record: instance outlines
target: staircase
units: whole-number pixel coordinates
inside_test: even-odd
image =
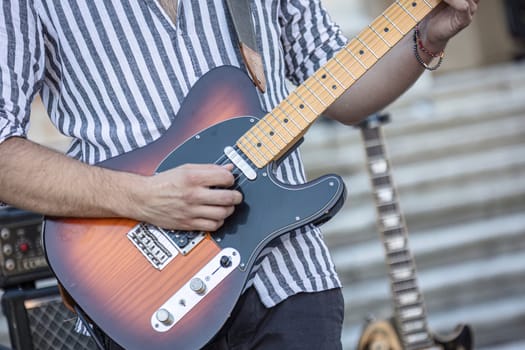
[[[491,350],[500,349],[511,350],[525,348],[525,64],[514,63],[477,70],[438,76],[425,86],[409,92],[388,108],[392,121],[383,127],[386,145],[392,167],[391,174],[399,194],[400,205],[408,227],[411,249],[418,268],[418,281],[423,292],[430,326],[433,332],[447,335],[458,323],[467,323],[474,329],[475,349]],[[349,191],[346,205],[336,217],[322,228],[344,285],[346,308],[343,342],[345,349],[354,349],[365,321],[368,317],[387,318],[391,315],[390,293],[383,250],[376,224],[376,214],[364,160],[364,151],[359,130],[340,126],[329,122],[319,122],[307,133],[302,152],[310,179],[332,171],[345,178]]]

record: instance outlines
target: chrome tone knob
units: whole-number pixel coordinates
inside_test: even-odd
[[[159,309],[156,313],[156,319],[161,323],[168,326],[172,324],[174,319],[173,320],[173,315],[167,310],[163,308],[161,309]]]
[[[206,285],[202,279],[198,278],[193,278],[190,282],[190,289],[196,293],[200,295],[204,294],[205,293],[207,288]]]

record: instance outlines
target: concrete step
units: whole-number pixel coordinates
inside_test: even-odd
[[[395,127],[397,120],[383,126],[386,153],[396,166],[431,159],[447,158],[451,154],[465,154],[518,144],[523,142],[525,133],[525,98],[522,108],[518,110],[514,110],[512,114],[493,113],[490,119],[480,120],[473,124],[470,120],[458,125],[445,125],[445,128],[438,129],[433,125],[424,130],[403,134],[399,134],[399,129]],[[306,147],[308,141],[306,141],[302,152],[309,177],[314,178],[327,172],[334,172],[342,175],[355,173],[363,169],[364,159],[364,147],[358,130],[351,129],[347,130],[340,126],[332,125],[329,127],[339,131],[331,133],[335,135],[340,134],[340,140],[332,138],[325,143],[317,143],[316,147]]]
[[[506,211],[513,212],[525,209],[525,164],[509,164],[505,167],[481,169],[493,159],[489,157],[486,162],[478,162],[479,168],[473,165],[460,170],[459,174],[452,175],[456,169],[445,172],[442,179],[413,184],[403,176],[397,176],[398,171],[397,167],[393,175],[394,183],[400,177],[402,186],[397,186],[400,209],[405,218],[409,231],[414,232],[428,228],[488,216],[492,214]],[[353,244],[370,239],[371,232],[375,232],[377,217],[371,191],[368,184],[368,193],[354,194],[351,186],[347,202],[338,215],[322,227],[327,241],[330,246],[341,246],[347,244]],[[409,168],[405,171],[407,178],[418,173],[423,180],[425,174],[431,177],[438,173],[437,169],[423,165],[414,165],[412,173]],[[518,163],[523,161],[524,157],[518,157]],[[361,188],[365,187],[363,178]],[[521,147],[514,153],[519,154]],[[457,163],[461,165],[461,158]],[[514,157],[508,157],[513,161]]]
[[[423,269],[450,264],[459,263],[468,260],[474,260],[489,256],[497,256],[520,250],[525,250],[525,212],[517,212],[485,219],[468,222],[455,225],[445,226],[409,234],[409,247],[418,268]],[[331,247],[332,255],[340,276],[344,284],[352,284],[380,277],[384,278],[386,270],[385,254],[380,234],[376,233],[369,241],[343,248]]]

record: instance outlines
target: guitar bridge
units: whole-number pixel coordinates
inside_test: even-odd
[[[187,232],[182,231],[166,230],[147,223],[140,223],[128,232],[127,236],[130,240],[139,250],[143,255],[156,269],[161,270],[176,256],[180,253],[184,255],[188,254],[199,242],[203,240],[205,236],[204,232],[191,231]]]

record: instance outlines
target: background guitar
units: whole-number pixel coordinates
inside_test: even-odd
[[[394,314],[390,320],[371,320],[366,326],[358,342],[358,350],[409,350],[432,349],[455,350],[471,350],[473,345],[473,339],[470,327],[466,325],[458,325],[453,333],[445,337],[436,336],[429,331],[423,297],[417,283],[415,262],[409,248],[408,233],[400,207],[392,178],[383,135],[381,125],[389,121],[389,115],[373,115],[359,124],[367,162],[367,168],[373,191],[377,214],[377,223],[385,253],[385,260],[388,267]]]

